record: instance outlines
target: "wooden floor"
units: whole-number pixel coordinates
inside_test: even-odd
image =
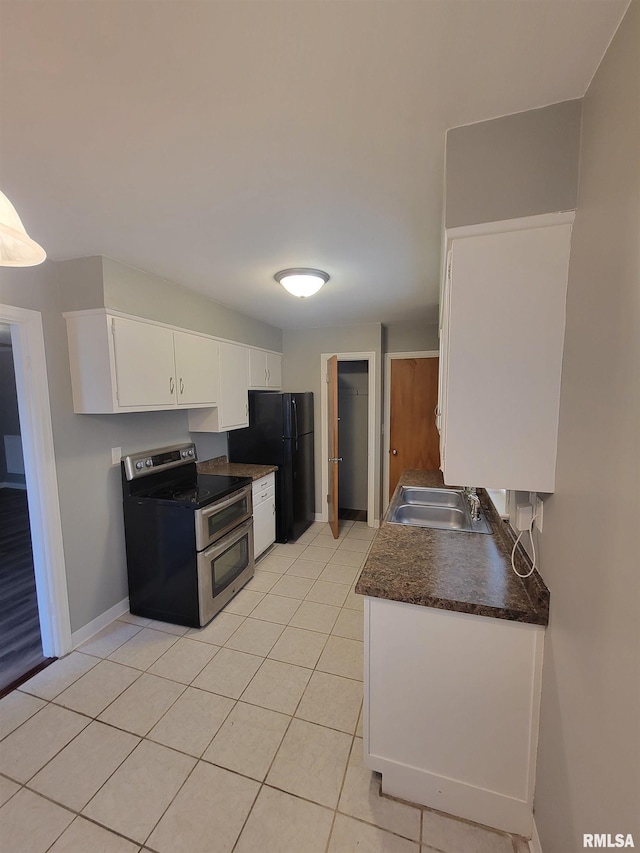
[[[17,489],[1,488],[0,493],[0,691],[43,662],[38,610],[37,605],[26,491]]]
[[[339,519],[354,521],[360,521],[367,522],[367,510],[356,510],[343,508],[339,508],[338,515]]]

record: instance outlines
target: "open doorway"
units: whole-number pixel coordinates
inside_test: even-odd
[[[43,654],[36,588],[24,462],[10,324],[0,323],[0,693],[12,684],[41,666],[47,659]]]
[[[0,323],[10,327],[10,338],[4,333],[6,343],[10,339],[20,428],[19,432],[26,490],[20,490],[28,505],[28,519],[22,521],[23,527],[27,522],[30,535],[42,654],[46,658],[59,657],[71,651],[71,631],[54,448],[42,319],[40,312],[0,303]],[[14,453],[18,443],[15,439],[8,443]],[[11,466],[16,467],[19,463],[14,459]],[[18,525],[8,524],[10,531]],[[19,434],[15,431],[7,434],[15,436]],[[5,447],[4,438],[0,436],[0,441]]]
[[[338,519],[368,522],[368,447],[367,443],[369,407],[368,387],[369,381],[369,365],[367,360],[338,361],[338,443],[340,456],[342,460],[339,466],[339,496]]]
[[[380,451],[376,437],[376,352],[355,352],[351,353],[322,353],[321,358],[321,445],[321,494],[323,498],[322,510],[318,520],[328,521],[336,539],[338,535],[339,508],[350,509],[340,497],[341,468],[354,460],[346,460],[340,442],[339,425],[346,423],[340,419],[338,394],[339,368],[345,377],[349,371],[348,364],[363,361],[367,369],[360,368],[362,381],[366,375],[366,395],[362,393],[359,405],[366,401],[367,416],[366,426],[358,431],[358,452],[366,455],[366,524],[370,527],[378,527],[378,485],[379,468],[376,463]]]

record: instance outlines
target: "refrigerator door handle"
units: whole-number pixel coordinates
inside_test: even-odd
[[[292,404],[294,415],[295,429],[295,433],[294,437],[297,444],[298,438],[298,425],[297,408],[297,404],[295,398],[292,398]]]

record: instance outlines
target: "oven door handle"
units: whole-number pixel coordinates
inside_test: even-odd
[[[212,515],[241,500],[246,496],[251,493],[251,486],[246,486],[224,499],[217,502],[213,503],[198,511],[202,519],[207,519]]]
[[[253,519],[252,517],[235,528],[229,533],[224,536],[202,554],[203,559],[208,562],[216,557],[245,536],[247,532],[253,526]]]

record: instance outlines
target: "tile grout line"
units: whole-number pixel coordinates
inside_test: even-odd
[[[133,733],[112,724],[99,720],[97,716],[93,717],[89,715],[64,706],[60,705],[54,701],[58,697],[90,671],[97,666],[100,660],[110,660],[109,656],[103,657],[101,658],[96,655],[91,655],[87,652],[81,652],[78,650],[81,654],[96,658],[96,663],[86,672],[81,674],[51,699],[43,699],[37,696],[35,697],[46,703],[38,711],[10,732],[5,736],[7,737],[15,731],[16,731],[30,719],[49,705],[53,705],[56,707],[60,707],[85,717],[90,721],[85,727],[66,744],[40,768],[33,775],[26,783],[18,782],[19,786],[18,790],[8,799],[12,799],[22,788],[25,788],[35,795],[40,796],[47,800],[51,799],[44,795],[28,787],[28,783],[56,757],[80,735],[90,725],[92,721],[99,722],[117,730],[122,731],[139,739],[136,745],[127,756],[125,756],[119,764],[102,784],[88,802],[88,803],[83,806],[83,810],[88,805],[112,777],[122,765],[135,751],[139,747],[143,740],[147,740],[151,743],[157,743],[148,737],[148,736],[155,726],[171,709],[177,702],[187,689],[203,670],[211,661],[207,662],[198,672],[188,685],[183,682],[178,682],[171,679],[165,678],[165,680],[178,684],[183,688],[172,704],[165,711],[154,725],[149,729],[145,735],[140,735],[136,733]],[[146,844],[146,840],[149,838],[168,809],[175,800],[179,793],[179,792],[190,777],[198,763],[201,760],[206,761],[202,757],[213,741],[217,733],[228,718],[228,717],[241,699],[243,693],[239,699],[234,699],[234,703],[230,708],[224,719],[201,754],[200,756],[194,756],[189,753],[184,753],[180,750],[174,749],[163,744],[160,745],[187,756],[190,758],[196,760],[194,766],[176,793],[175,793],[167,807],[156,823],[143,844]],[[105,707],[100,710],[99,714],[102,714],[106,710],[131,687],[138,681],[145,672],[153,676],[155,673],[148,673],[149,668],[155,664],[162,656],[170,651],[182,635],[183,638],[186,634],[177,635],[171,632],[164,631],[168,636],[172,636],[175,638],[173,643],[160,655],[153,661],[149,665],[145,670],[138,670],[137,667],[132,667],[127,664],[123,664],[118,661],[109,661],[111,662],[130,669],[134,669],[139,673],[134,681],[129,685],[110,702]],[[256,800],[262,787],[266,787],[266,778],[271,769],[271,768],[284,739],[294,719],[303,719],[295,717],[303,697],[306,687],[306,685],[302,693],[294,711],[290,717],[289,722],[281,740],[280,741],[265,776],[265,780],[259,783],[258,791],[247,816],[247,820],[253,809]],[[353,609],[345,607],[344,602],[338,609],[340,612],[332,627],[332,631],[328,633],[322,632],[313,632],[325,636],[325,641],[323,645],[323,649],[318,656],[316,663],[313,668],[307,667],[302,667],[300,668],[311,669],[312,675],[314,671],[322,672],[322,670],[317,670],[317,664],[328,641],[330,636],[341,636],[333,634],[333,629],[341,612],[348,609],[351,612],[359,612]],[[99,826],[103,826],[108,831],[113,832],[117,835],[122,835],[110,827],[104,825],[93,819],[87,817],[79,812],[75,811],[61,803],[58,803],[53,800],[49,800],[54,804],[77,816],[81,816],[85,819]],[[120,648],[140,633],[145,627],[162,632],[161,628],[157,626],[143,626],[136,625],[138,630],[108,653],[110,655]],[[348,765],[348,756],[345,766],[341,788],[338,797],[338,801],[334,810],[334,820],[342,790]],[[305,721],[312,725],[316,725],[320,728],[325,728],[342,733],[341,730],[334,729],[329,726],[324,726],[320,724],[309,721]],[[349,752],[349,756],[356,738],[355,729],[354,732],[351,736],[351,746]],[[350,592],[353,590],[355,584],[355,580],[349,584],[348,584]],[[230,639],[240,627],[239,625],[232,633],[228,639]],[[125,624],[135,624],[133,623],[127,623],[126,620],[119,620],[117,619],[113,621],[121,621]],[[221,647],[218,647],[211,660],[216,656]],[[276,640],[267,654],[267,655],[271,652],[277,641]],[[263,658],[263,662],[269,658],[266,656],[259,655]],[[359,721],[360,710],[356,722],[356,728]],[[133,843],[140,844],[136,839],[132,839]],[[290,618],[289,622],[292,620],[298,608]],[[236,843],[242,833],[242,829],[235,842]],[[228,769],[228,768],[222,768],[230,772],[235,772]],[[247,617],[243,617],[243,625]],[[202,692],[213,693],[213,691],[204,691]],[[314,803],[315,802],[310,800],[306,802]],[[120,836],[127,839],[128,839],[128,836]],[[164,678],[159,675],[154,677]],[[323,808],[322,804],[316,804]],[[252,779],[252,777],[243,777],[245,778]],[[306,798],[297,797],[301,800]],[[356,681],[360,681],[357,679],[350,679]],[[303,629],[307,631],[312,629]],[[347,640],[352,638],[343,638]],[[201,688],[193,688],[197,690]],[[217,696],[221,694],[213,694]],[[244,774],[236,774],[242,776]],[[345,676],[337,676],[340,677],[347,677]],[[29,695],[36,695],[34,694],[26,694]],[[233,698],[231,697],[223,697],[226,698]],[[12,777],[6,777],[10,779]],[[329,839],[331,836],[330,832]],[[287,623],[286,628],[289,623]],[[308,686],[309,681],[307,681]],[[214,762],[209,763],[214,764]]]
[[[278,754],[290,729],[294,719],[300,719],[296,717],[297,710],[298,711],[307,687],[312,676],[311,675],[304,689],[302,692],[285,730],[276,750],[275,750],[267,770],[261,783],[257,794],[248,813],[246,818],[233,846],[231,853],[235,850],[237,846],[255,805],[260,794],[264,787],[268,787],[267,782],[268,777]],[[349,758],[355,737],[355,730],[357,727],[359,721],[360,711],[359,711],[354,729],[354,733],[352,736],[352,741],[345,765],[341,786],[338,795],[335,807],[333,811],[333,818],[327,840],[327,844],[325,850],[327,850],[330,842],[335,821],[335,817],[337,813],[337,809],[347,771]],[[317,664],[319,661],[322,654],[322,650],[312,670],[312,674],[317,671]],[[323,649],[328,641],[330,634],[328,634]],[[344,606],[340,606],[340,611],[344,610]],[[322,807],[322,804],[315,803],[315,805]],[[244,690],[243,693],[238,701],[241,701]],[[290,792],[282,792],[290,795]],[[295,614],[295,613],[291,617],[292,620]],[[350,584],[350,589],[353,587]],[[301,797],[300,797],[300,799],[306,799]],[[249,685],[247,685],[246,691]],[[313,802],[312,800],[307,802]],[[280,789],[274,788],[278,790]]]
[[[160,675],[155,676],[180,685],[183,689],[170,706],[164,712],[158,720],[149,730],[146,734],[141,736],[136,733],[132,733],[125,729],[120,729],[118,726],[99,720],[98,717],[93,717],[85,713],[76,711],[70,708],[65,709],[72,711],[72,712],[88,718],[90,722],[87,725],[53,756],[25,783],[17,782],[18,788],[7,801],[8,803],[21,790],[25,788],[33,794],[51,802],[52,803],[77,816],[79,816],[97,825],[105,828],[105,830],[128,840],[130,839],[108,826],[101,824],[97,821],[71,809],[63,804],[51,799],[45,795],[29,787],[29,782],[56,757],[63,750],[79,737],[82,732],[86,730],[91,721],[96,721],[115,729],[126,733],[138,738],[138,742],[134,748],[128,755],[123,758],[122,762],[113,771],[109,777],[103,783],[93,796],[96,796],[97,794],[111,777],[116,773],[119,768],[138,747],[143,740],[146,740],[151,743],[157,743],[149,738],[149,736],[155,725],[167,714],[185,692],[187,688],[192,686],[193,682],[215,657],[220,649],[226,646],[219,647],[219,645],[211,658],[198,672],[188,684]],[[266,774],[262,781],[256,780],[252,777],[237,772],[228,768],[223,768],[225,771],[230,772],[258,783],[259,787],[248,813],[242,828],[238,836],[234,845],[234,850],[243,831],[249,817],[252,812],[260,792],[263,787],[270,787],[275,790],[283,790],[271,785],[267,784],[266,779],[276,758],[278,753],[294,719],[304,719],[296,717],[302,699],[306,690],[306,685],[293,713],[290,717],[287,727],[276,749]],[[413,840],[380,826],[377,824],[372,824],[363,819],[340,812],[339,808],[340,798],[342,795],[349,765],[349,758],[354,748],[355,742],[358,736],[356,731],[360,716],[360,712],[359,712],[354,731],[350,736],[351,738],[351,745],[344,771],[336,805],[333,811],[334,813],[331,827],[327,843],[327,848],[330,843],[337,814],[344,814],[348,817],[350,817],[356,821],[366,825],[375,827],[385,832],[388,832],[400,838],[411,841]],[[154,826],[147,838],[148,839],[164,816],[167,811],[175,800],[183,786],[184,786],[197,766],[199,761],[208,761],[202,757],[211,744],[231,713],[242,699],[242,695],[237,699],[234,697],[223,697],[226,698],[233,699],[233,704],[232,704],[220,725],[204,750],[199,756],[194,756],[190,753],[185,753],[172,747],[169,747],[163,744],[159,745],[188,757],[195,761],[194,766],[185,779],[178,790],[173,796],[167,807]],[[86,652],[81,652],[78,648],[77,652],[87,656],[96,658],[96,663],[86,672],[79,675],[68,685],[51,699],[44,699],[36,694],[30,694],[25,691],[19,691],[35,697],[45,704],[33,714],[25,720],[11,732],[10,732],[5,736],[7,737],[31,719],[38,713],[46,708],[47,704],[50,704],[59,707],[65,708],[65,706],[58,705],[55,699],[89,672],[102,660],[111,660],[107,657],[101,658]],[[139,673],[135,680],[131,684],[100,711],[100,715],[108,708],[121,696],[140,679],[143,673],[147,673],[151,675],[155,675],[155,673],[149,673],[149,668],[154,665],[157,661],[171,650],[179,639],[185,635],[177,635],[170,632],[163,632],[171,636],[175,637],[175,641],[154,661],[144,670],[137,670],[138,667],[131,667],[127,664],[122,664],[117,661],[111,661],[112,663],[116,663],[121,666],[132,669],[136,669]],[[355,613],[360,611],[347,607],[343,601],[343,604],[338,607],[339,612],[330,632],[317,632],[312,629],[302,629],[311,631],[311,633],[317,633],[325,636],[325,642],[323,649],[331,636],[342,636],[333,633],[333,629],[339,618],[341,613],[347,611],[350,613]],[[422,840],[423,826],[425,808],[416,803],[413,807],[418,808],[420,812],[420,834],[417,843],[419,846]],[[162,631],[162,629],[157,626],[139,626],[139,631],[133,634],[119,646],[116,647],[116,649],[120,648],[139,633],[144,627],[148,627],[152,630]],[[296,798],[326,809],[327,807],[313,801],[287,791],[282,791],[285,793]],[[305,721],[310,724],[318,726],[320,728],[324,728],[343,733],[341,729],[333,729],[333,727],[311,721]],[[320,672],[324,672],[317,669],[317,664],[322,654],[322,650],[313,668],[301,666],[300,664],[290,664],[305,669],[311,669],[312,675],[315,671]],[[208,691],[201,688],[194,687],[194,689],[202,690],[204,692],[219,696],[223,696],[223,694],[219,694],[212,691]],[[512,846],[515,848],[515,840],[511,833],[501,833],[506,835],[510,838]],[[262,658],[262,663],[269,658],[265,655],[253,655]],[[356,581],[355,580],[349,585],[351,593],[354,589]],[[244,615],[242,625],[250,615],[250,614]],[[141,843],[135,839],[131,839],[133,843],[138,845]],[[277,639],[267,654],[271,654],[270,653],[277,642]],[[221,765],[215,765],[215,762],[206,762],[219,767]],[[288,622],[290,622],[294,617],[296,610]],[[232,637],[236,630],[234,630],[228,639]],[[363,558],[366,558],[367,554],[363,554]],[[289,626],[289,623],[286,623],[285,628]],[[351,679],[355,681],[361,681],[358,679]],[[11,781],[16,781],[7,776]],[[110,653],[110,655],[114,653],[115,649]],[[348,637],[347,637],[343,639],[353,639]],[[349,677],[347,676],[336,676],[339,677]],[[371,542],[368,547],[371,548]],[[278,625],[282,623],[274,623]],[[2,776],[6,776],[3,772]],[[264,707],[262,706],[254,706],[257,707]],[[282,663],[289,663],[285,661]],[[307,681],[307,687],[309,682]],[[55,839],[53,843],[55,845]],[[499,830],[494,831],[499,832]]]

